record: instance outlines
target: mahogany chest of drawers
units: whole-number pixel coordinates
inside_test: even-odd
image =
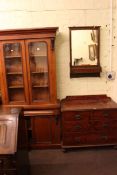
[[[61,103],[62,123],[62,146],[63,148],[76,147],[91,146],[112,145],[116,145],[117,143],[117,105],[111,98],[106,96],[107,95],[88,95],[86,96],[68,96],[64,99],[63,99]]]

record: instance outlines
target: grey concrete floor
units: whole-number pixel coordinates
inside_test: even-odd
[[[31,167],[31,175],[117,175],[117,150],[112,148],[97,148],[93,149],[80,149],[69,151],[65,153],[60,149],[54,150],[33,150],[29,152],[30,163]]]

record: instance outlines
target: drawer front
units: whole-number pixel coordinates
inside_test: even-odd
[[[87,140],[87,144],[93,144],[91,145],[96,144],[98,145],[99,144],[110,144],[117,143],[117,135],[114,133],[102,133],[96,134],[98,133],[93,133],[89,135],[88,134]]]
[[[94,145],[109,144],[113,144],[117,143],[117,136],[116,134],[112,132],[113,133],[93,133],[81,135],[82,134],[71,134],[69,135],[68,133],[64,135],[63,142],[63,146],[75,146],[90,145]]]
[[[86,144],[86,137],[87,136],[76,133],[71,133],[73,134],[66,133],[65,135],[64,133],[63,141],[63,145],[66,145],[71,146],[69,145],[74,146]]]
[[[64,121],[88,121],[89,120],[90,112],[85,111],[87,112],[82,111],[84,112],[74,111],[65,111],[64,113],[63,111],[62,117]]]
[[[16,160],[13,158],[0,158],[0,168],[2,169],[6,168],[4,169],[16,169]]]
[[[107,120],[117,120],[117,110],[102,110],[98,111],[94,111],[92,116],[92,120],[97,120],[98,119],[106,121]]]
[[[90,130],[90,126],[88,122],[89,121],[83,121],[85,122],[79,121],[70,121],[72,122],[66,121],[68,122],[65,121],[63,125],[63,132],[82,132],[86,130]]]
[[[0,173],[0,175],[17,175],[17,172],[14,170],[10,170],[12,171],[8,170],[3,171],[5,170],[1,170]]]
[[[105,120],[107,121],[103,120],[94,120],[93,122],[92,120],[92,125],[94,129],[94,131],[102,131],[104,130],[107,131],[105,130],[112,131],[114,130],[117,134],[117,120],[113,121],[115,120]]]

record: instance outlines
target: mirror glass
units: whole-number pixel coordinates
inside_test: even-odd
[[[99,41],[100,33],[99,31],[100,27],[98,26],[96,27],[72,27],[68,28],[70,29],[70,73],[71,77],[84,76],[99,76],[100,71],[101,71],[100,67],[99,56]]]

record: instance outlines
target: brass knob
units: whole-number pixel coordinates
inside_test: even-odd
[[[103,113],[104,117],[108,117],[110,115],[107,113]]]
[[[0,160],[0,164],[3,164],[3,160]]]
[[[107,128],[109,126],[106,122],[103,126],[105,128]]]
[[[75,115],[75,118],[78,120],[82,119],[81,118],[81,116],[79,115]]]
[[[78,125],[74,128],[79,129],[81,129],[81,127],[82,126]]]
[[[104,135],[100,137],[104,140],[107,140],[108,138],[108,136]]]
[[[75,140],[77,143],[80,143],[80,137],[76,137]]]

